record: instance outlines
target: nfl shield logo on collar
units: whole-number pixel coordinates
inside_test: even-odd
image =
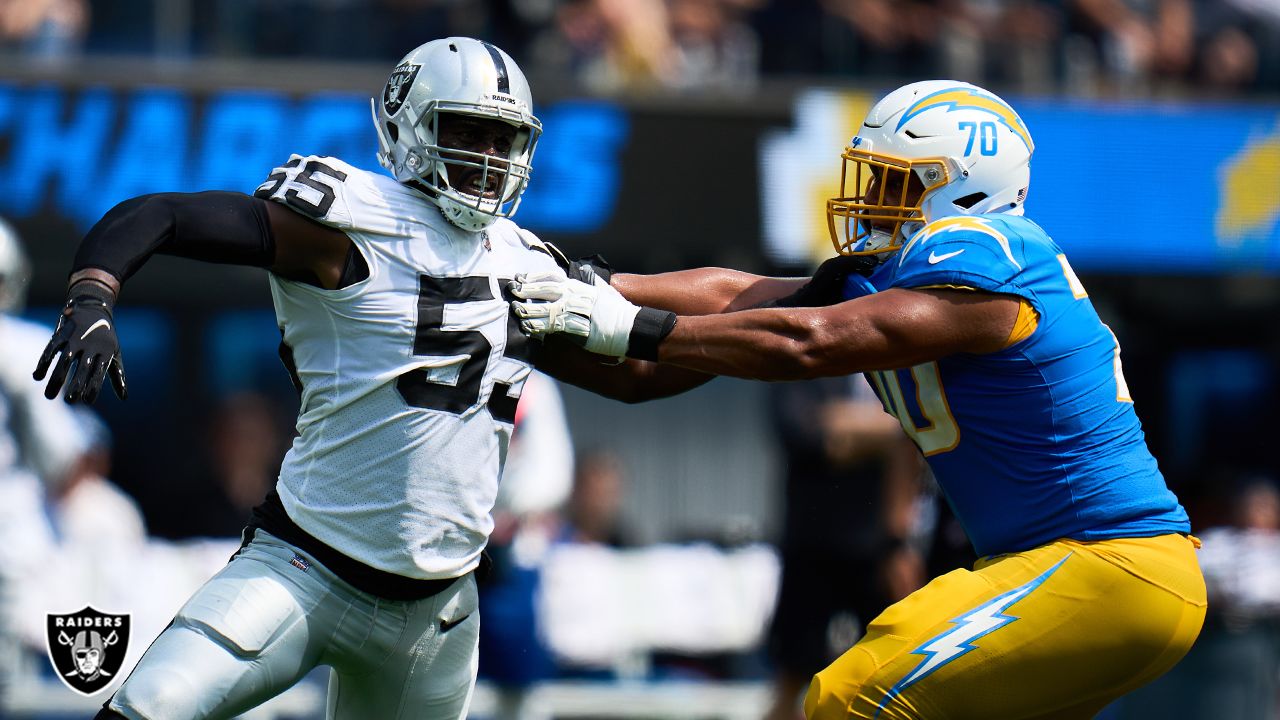
[[[59,678],[72,690],[82,695],[89,696],[101,691],[114,680],[124,661],[128,645],[131,617],[127,614],[108,614],[87,606],[74,614],[47,614],[47,647],[50,660]]]
[[[412,63],[402,63],[393,70],[389,77],[384,90],[383,103],[384,109],[388,116],[394,116],[402,106],[420,69],[420,65]]]

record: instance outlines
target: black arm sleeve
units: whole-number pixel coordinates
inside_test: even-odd
[[[268,267],[274,262],[275,246],[265,200],[234,192],[210,191],[197,193],[164,193],[141,196],[118,204],[92,227],[79,246],[74,261],[73,272],[91,268],[103,270],[122,281],[127,280],[155,252],[217,263]]]

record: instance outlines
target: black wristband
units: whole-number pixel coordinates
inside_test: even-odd
[[[69,304],[77,299],[85,297],[100,301],[109,311],[113,308],[116,298],[115,293],[99,281],[86,278],[78,281],[69,288],[67,294],[67,303]]]
[[[672,331],[676,324],[677,317],[675,313],[647,307],[642,307],[636,316],[629,336],[627,356],[636,359],[655,361],[658,359],[658,346]]]

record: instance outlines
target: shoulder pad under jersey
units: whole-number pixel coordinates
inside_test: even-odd
[[[1015,283],[1032,259],[1027,250],[1028,230],[996,216],[953,216],[932,222],[914,234],[892,262],[898,265],[892,285],[898,287],[919,287],[943,285],[956,285],[992,291],[1006,291],[1009,283]],[[1028,227],[1038,230],[1035,225],[1027,222]]]
[[[258,197],[278,202],[321,223],[343,230],[395,236],[409,236],[413,225],[428,222],[433,215],[439,216],[435,206],[422,194],[383,174],[360,169],[334,157],[304,156],[293,154],[285,164],[276,168],[253,194]]]

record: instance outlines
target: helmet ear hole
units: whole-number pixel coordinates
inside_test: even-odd
[[[964,196],[953,201],[953,204],[966,210],[971,208],[975,205],[988,197],[987,193],[981,192],[977,192]]]
[[[393,122],[388,120],[385,123],[387,134],[392,143],[398,142],[399,130],[397,125]]]

